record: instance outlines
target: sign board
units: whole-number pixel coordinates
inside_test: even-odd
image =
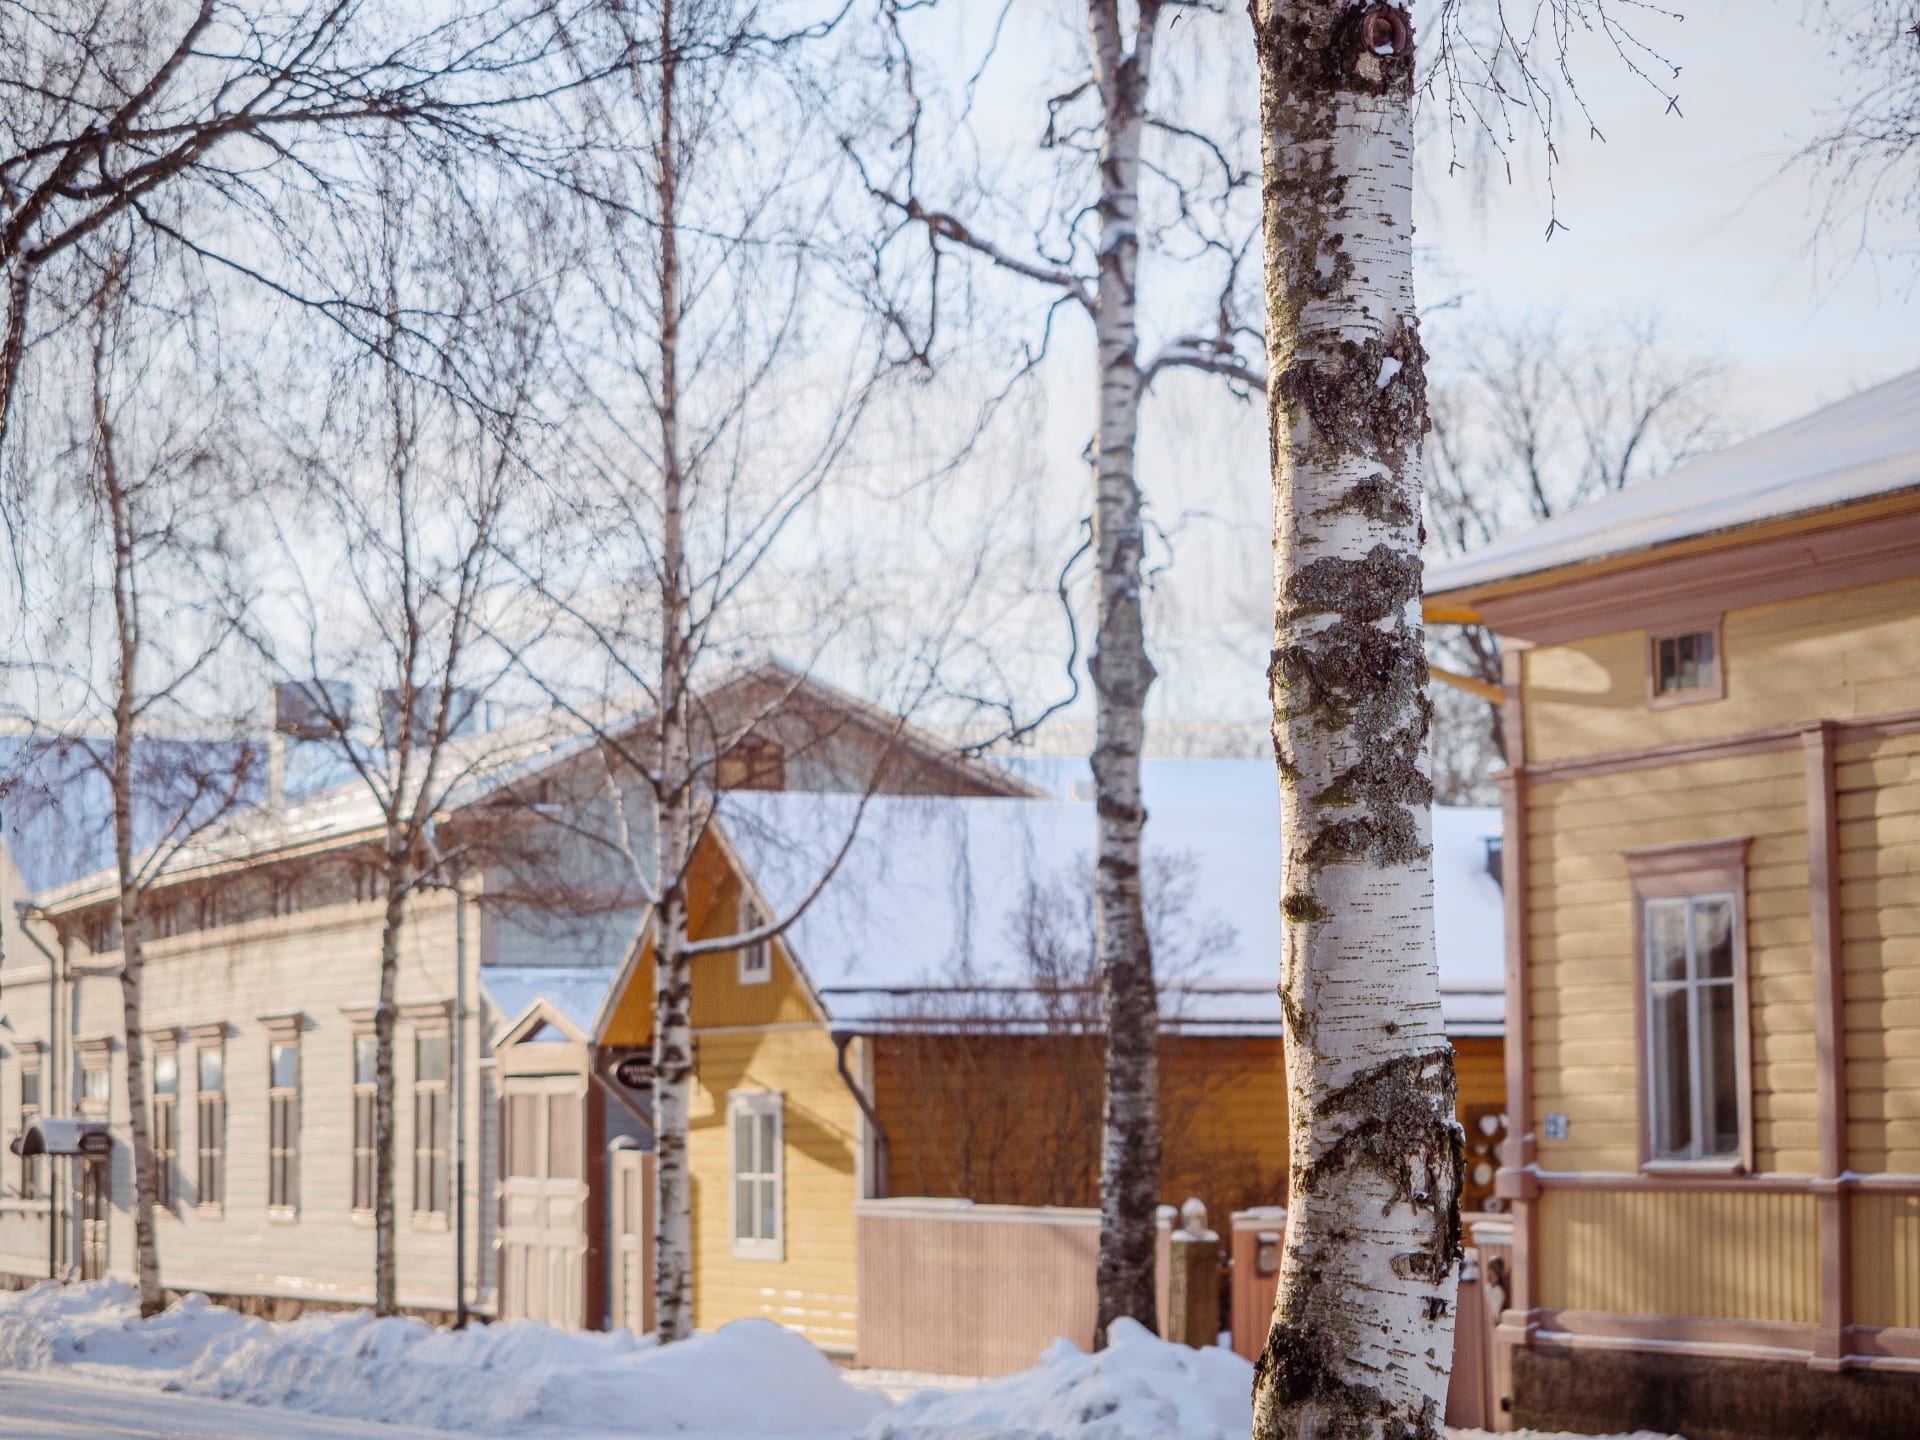
[[[111,1134],[103,1128],[85,1130],[77,1137],[76,1148],[78,1154],[88,1157],[103,1157],[112,1154],[113,1143]]]
[[[613,1075],[616,1081],[624,1087],[636,1090],[652,1088],[654,1077],[654,1069],[651,1055],[642,1052],[628,1055],[617,1062],[613,1068]]]

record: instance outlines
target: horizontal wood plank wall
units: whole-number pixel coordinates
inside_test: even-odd
[[[1860,1325],[1920,1330],[1920,1195],[1870,1193],[1852,1195],[1854,1322]]]
[[[854,1205],[857,1195],[858,1113],[835,1069],[835,1049],[824,1028],[695,1034],[696,1087],[690,1123],[689,1158],[693,1181],[696,1326],[707,1330],[750,1315],[772,1319],[802,1333],[825,1349],[851,1350],[856,1340]],[[776,1261],[735,1258],[732,1252],[728,1094],[735,1090],[773,1090],[783,1094],[785,1189],[783,1217],[784,1259]]]
[[[1835,760],[1840,859],[1843,960],[1845,968],[1849,1163],[1854,1172],[1920,1173],[1920,735],[1911,734],[1839,745]]]
[[[1902,580],[1729,612],[1722,629],[1725,699],[1649,710],[1646,703],[1646,634],[1637,628],[1536,649],[1526,653],[1526,747],[1530,764],[1749,732],[1774,726],[1893,712],[1920,706],[1920,581]]]
[[[864,1204],[858,1221],[862,1308],[858,1357],[861,1365],[955,1375],[994,1376],[1025,1369],[1059,1336],[1090,1349],[1095,1321],[1099,1220],[1097,1211],[1072,1210],[1049,1216],[1024,1208],[1003,1219],[991,1218],[999,1206],[949,1214],[888,1209],[888,1202]]]
[[[1813,1173],[1818,1159],[1804,763],[1798,748],[1606,776],[1532,783],[1528,788],[1531,955],[1531,1011],[1536,1115],[1563,1113],[1570,1121],[1566,1140],[1538,1139],[1538,1161],[1543,1170],[1631,1171],[1637,1166],[1634,1038],[1633,911],[1624,849],[1750,835],[1747,918],[1752,1013],[1755,1157],[1759,1170]]]
[[[1812,1194],[1549,1191],[1541,1198],[1541,1304],[1547,1309],[1809,1323],[1818,1322],[1820,1297],[1817,1212]]]

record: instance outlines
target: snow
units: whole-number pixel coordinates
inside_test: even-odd
[[[1113,1325],[1107,1350],[1087,1355],[1065,1339],[1054,1342],[1032,1369],[954,1393],[922,1391],[874,1420],[864,1433],[865,1440],[1134,1440],[1178,1436],[1185,1440],[1236,1440],[1250,1432],[1253,1366],[1233,1352],[1214,1347],[1196,1350],[1157,1339],[1134,1321],[1122,1319]]]
[[[1093,804],[1079,799],[969,799],[881,796],[868,802],[855,841],[837,873],[785,937],[836,1022],[881,1026],[920,988],[963,984],[998,993],[1003,1005],[1028,981],[1015,933],[1034,887],[1086,884],[1096,838]],[[1282,1021],[1278,999],[1280,822],[1276,775],[1270,760],[1184,760],[1149,762],[1144,775],[1146,864],[1176,875],[1174,887],[1188,892],[1187,913],[1156,938],[1162,953],[1198,951],[1192,972],[1172,979],[1167,1012],[1190,1032],[1278,1033]],[[1503,897],[1487,866],[1487,842],[1501,831],[1498,809],[1440,809],[1433,811],[1436,934],[1446,1019],[1454,1034],[1501,1034],[1503,1023]],[[718,820],[774,913],[785,913],[803,900],[841,847],[860,802],[854,796],[733,791],[724,797]]]
[[[1425,591],[1431,596],[1793,514],[1825,509],[1875,495],[1920,486],[1920,370],[1912,371],[1721,451],[1683,463],[1670,472],[1595,501],[1427,571]]]
[[[0,1294],[0,1373],[0,1423],[0,1437],[85,1435],[97,1440],[176,1440],[184,1435],[320,1440],[351,1436],[427,1440],[455,1434],[585,1440],[691,1434],[735,1438],[780,1434],[872,1440],[1234,1440],[1250,1431],[1252,1365],[1223,1347],[1194,1350],[1159,1340],[1131,1320],[1116,1322],[1107,1351],[1091,1354],[1058,1340],[1026,1372],[984,1381],[893,1372],[843,1372],[802,1337],[767,1320],[742,1320],[664,1350],[629,1333],[564,1333],[525,1321],[453,1332],[361,1312],[320,1314],[281,1324],[252,1320],[191,1295],[151,1321],[140,1321],[131,1286],[112,1281]],[[1579,1440],[1521,1430],[1512,1440]],[[1450,1431],[1451,1440],[1476,1440],[1484,1431]],[[1614,1440],[1660,1440],[1647,1432]]]
[[[102,1379],[141,1381],[167,1391],[313,1414],[481,1434],[696,1433],[845,1434],[885,1409],[886,1400],[848,1385],[831,1361],[804,1338],[769,1321],[748,1318],[664,1351],[630,1333],[565,1333],[527,1321],[448,1332],[405,1318],[376,1319],[366,1312],[322,1313],[282,1324],[250,1319],[191,1295],[151,1321],[139,1321],[133,1289],[110,1281],[65,1287],[48,1284],[0,1300],[0,1368],[37,1372],[81,1371]]]

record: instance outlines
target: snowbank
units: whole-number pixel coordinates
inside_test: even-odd
[[[665,1350],[629,1334],[566,1333],[524,1322],[449,1332],[401,1318],[376,1319],[363,1312],[316,1315],[282,1324],[250,1320],[192,1295],[151,1321],[140,1321],[131,1287],[111,1282],[64,1288],[48,1285],[0,1301],[0,1367],[33,1370],[79,1367],[104,1379],[141,1380],[168,1390],[327,1415],[478,1433],[599,1431],[632,1434],[677,1432],[796,1433],[850,1431],[875,1418],[887,1402],[845,1384],[835,1366],[805,1339],[769,1321],[747,1319]]]
[[[1217,1347],[1197,1350],[1160,1340],[1133,1320],[1115,1321],[1108,1350],[1088,1355],[1066,1340],[1055,1341],[1033,1369],[954,1393],[923,1391],[873,1421],[864,1434],[871,1440],[1153,1440],[1162,1436],[1187,1440],[1237,1440],[1250,1432],[1253,1367],[1234,1353]]]

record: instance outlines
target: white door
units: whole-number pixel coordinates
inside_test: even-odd
[[[560,1329],[575,1330],[584,1327],[584,1276],[587,1241],[585,1226],[587,1189],[582,1152],[585,1094],[578,1077],[508,1077],[503,1081],[504,1163],[501,1185],[502,1318],[539,1320]]]
[[[633,1148],[616,1148],[609,1152],[609,1190],[611,1202],[611,1310],[613,1326],[644,1333],[651,1330],[652,1177],[653,1155]]]

